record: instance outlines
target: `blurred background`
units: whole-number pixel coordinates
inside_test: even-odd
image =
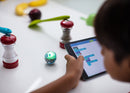
[[[105,0],[51,0],[54,1],[68,7],[81,12],[82,13],[86,14],[87,15],[92,13],[96,13],[102,4]]]

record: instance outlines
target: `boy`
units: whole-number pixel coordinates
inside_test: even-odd
[[[104,64],[107,71],[111,76],[113,78],[117,80],[126,82],[130,82],[130,22],[130,0],[106,0],[98,12],[95,19],[94,23],[95,33],[98,40],[102,47],[102,52],[101,52],[104,57]],[[79,56],[77,60],[73,57],[69,55],[66,55],[65,58],[67,60],[66,73],[64,76],[57,80],[35,91],[32,92],[35,93],[65,93],[67,92],[76,86],[78,83],[83,70],[83,60],[84,60],[82,56]]]

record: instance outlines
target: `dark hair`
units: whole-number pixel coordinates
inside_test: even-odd
[[[99,10],[95,18],[94,23],[95,33],[98,40],[101,45],[103,45],[109,49],[110,49],[114,52],[116,61],[120,63],[124,58],[130,55],[130,0],[106,0]]]

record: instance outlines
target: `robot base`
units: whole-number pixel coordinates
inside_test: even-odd
[[[3,61],[3,67],[7,68],[8,69],[12,69],[17,67],[18,65],[18,60],[15,62],[11,63],[7,63]]]

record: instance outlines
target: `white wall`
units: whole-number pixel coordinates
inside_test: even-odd
[[[88,14],[95,13],[96,13],[99,8],[105,0],[53,0],[51,1],[55,1],[61,4],[69,7],[81,12],[88,15]]]

